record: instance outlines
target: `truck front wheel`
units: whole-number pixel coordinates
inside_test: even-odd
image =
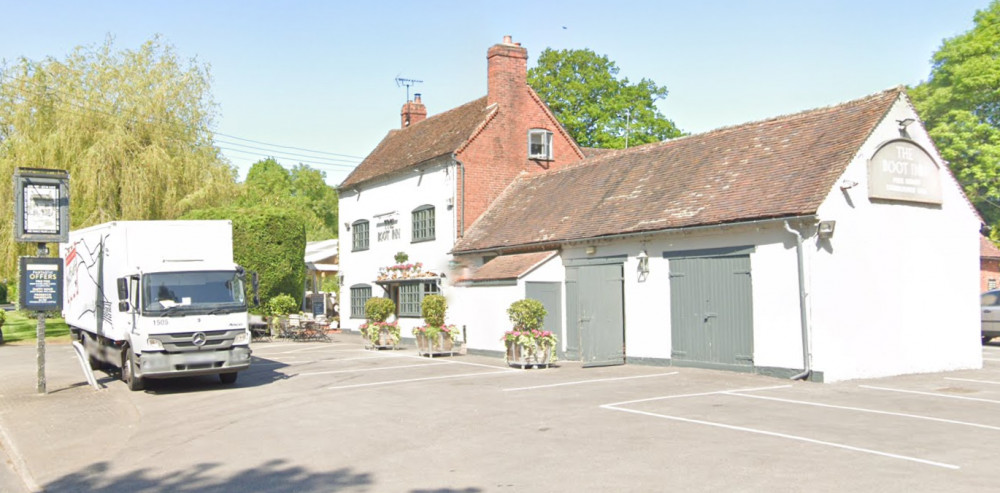
[[[129,346],[124,353],[122,364],[122,378],[131,392],[132,391],[138,391],[143,389],[144,383],[142,378],[136,375],[136,370],[134,354],[131,348]]]
[[[238,373],[234,372],[232,373],[223,373],[219,374],[220,379],[223,384],[231,384],[235,383],[237,379]]]

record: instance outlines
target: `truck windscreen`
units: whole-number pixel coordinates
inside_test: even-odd
[[[241,276],[232,271],[194,271],[188,272],[153,273],[143,275],[141,284],[143,314],[157,316],[174,314],[181,315],[197,313],[227,313],[246,309],[244,282]]]

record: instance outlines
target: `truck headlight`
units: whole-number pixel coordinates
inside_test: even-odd
[[[249,333],[245,331],[236,336],[234,339],[233,344],[247,344],[249,341]]]
[[[148,338],[147,341],[148,350],[164,350],[164,348],[161,341],[157,339],[153,338]]]

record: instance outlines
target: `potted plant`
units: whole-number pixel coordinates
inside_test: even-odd
[[[445,296],[435,294],[425,296],[421,305],[422,315],[426,325],[414,328],[412,332],[417,342],[418,352],[421,356],[433,356],[441,354],[455,354],[455,344],[459,335],[458,329],[453,325],[444,325],[447,302]]]
[[[503,339],[506,346],[506,353],[505,360],[511,366],[518,366],[524,369],[532,366],[536,368],[547,367],[556,361],[556,351],[557,339],[554,333],[542,329],[542,324],[547,311],[539,301],[531,299],[524,299],[513,302],[507,310],[508,315],[514,326],[513,330],[505,332]]]
[[[359,328],[366,343],[366,348],[373,349],[396,348],[400,339],[400,330],[396,321],[390,322],[385,321],[395,313],[395,304],[389,298],[370,298],[365,305],[366,321]]]

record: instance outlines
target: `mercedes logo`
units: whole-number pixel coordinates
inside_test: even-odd
[[[192,341],[194,345],[200,347],[204,345],[207,341],[207,335],[203,332],[196,332],[192,337]]]

